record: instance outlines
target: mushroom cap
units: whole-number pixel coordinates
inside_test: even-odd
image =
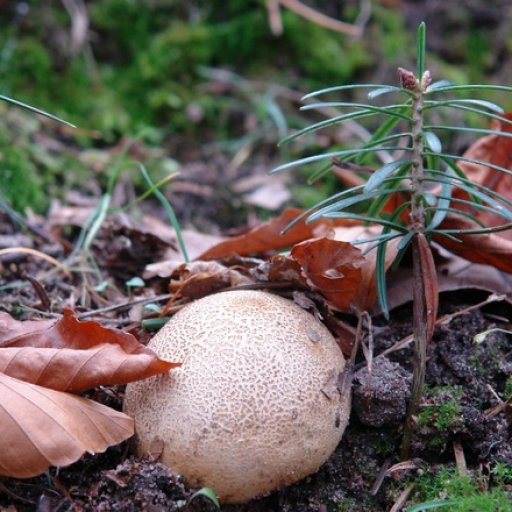
[[[242,503],[297,481],[317,470],[336,448],[347,424],[350,406],[350,389],[341,390],[340,384],[345,364],[343,356],[334,338],[321,322],[293,302],[272,294],[260,291],[231,291],[211,295],[196,301],[182,309],[154,336],[149,345],[162,359],[184,363],[171,372],[127,385],[124,410],[135,418],[137,452],[141,455],[148,453],[153,442],[163,441],[161,461],[185,477],[191,485],[212,487],[223,503]]]

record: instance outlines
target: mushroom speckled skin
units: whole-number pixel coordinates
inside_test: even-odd
[[[212,487],[223,503],[242,503],[297,481],[318,469],[336,448],[347,424],[350,406],[350,390],[340,387],[345,364],[343,356],[334,338],[320,321],[294,303],[278,296],[263,291],[233,291],[211,295],[190,304],[176,314],[150,342],[149,346],[163,359],[184,363],[169,373],[127,385],[124,410],[135,418],[137,452],[142,455],[149,452],[151,444],[157,440],[163,441],[162,461],[184,476],[191,485]]]

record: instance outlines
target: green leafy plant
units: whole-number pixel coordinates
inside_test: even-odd
[[[443,114],[452,111],[481,115],[487,120],[494,120],[506,126],[512,124],[498,105],[482,99],[459,97],[475,91],[512,91],[511,87],[487,85],[455,85],[445,80],[433,82],[429,71],[425,69],[425,24],[421,22],[417,34],[417,68],[415,72],[398,68],[399,86],[368,84],[334,86],[308,94],[302,99],[310,100],[319,96],[368,89],[368,102],[328,101],[307,104],[303,109],[317,109],[324,107],[347,109],[347,113],[315,123],[287,137],[283,142],[288,142],[304,135],[352,120],[377,122],[371,138],[359,147],[336,150],[305,157],[277,167],[273,173],[309,164],[328,163],[312,173],[310,180],[314,181],[330,170],[333,163],[346,170],[360,170],[365,182],[335,194],[309,209],[300,217],[312,221],[321,217],[355,220],[380,226],[380,233],[357,243],[369,242],[376,252],[376,272],[378,296],[384,314],[388,316],[385,273],[386,252],[391,241],[398,240],[395,266],[407,250],[411,249],[413,265],[413,300],[414,362],[412,392],[402,447],[402,456],[407,458],[412,436],[412,417],[417,415],[425,379],[426,348],[434,329],[438,300],[437,278],[430,242],[433,238],[459,243],[462,236],[496,232],[512,227],[512,202],[492,189],[469,180],[457,162],[463,161],[484,165],[499,172],[510,173],[506,168],[473,158],[457,156],[445,150],[441,135],[459,131],[481,134],[511,137],[512,133],[496,129],[440,124]],[[504,220],[500,226],[486,227],[477,216],[482,212],[490,213]],[[383,159],[385,164],[375,170],[362,165],[375,162]],[[399,99],[389,104],[377,104],[384,95]],[[469,199],[456,195],[455,191],[463,191]]]

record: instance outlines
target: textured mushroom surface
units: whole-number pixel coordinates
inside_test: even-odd
[[[343,356],[332,335],[315,317],[290,301],[263,291],[235,291],[215,294],[194,302],[180,311],[158,332],[149,345],[161,358],[184,363],[169,373],[127,385],[124,410],[135,418],[137,451],[141,454],[148,453],[154,441],[164,442],[161,461],[180,473],[193,485],[211,487],[224,503],[242,503],[294,482],[316,471],[337,447],[347,423],[350,406],[350,389],[342,389],[340,385],[345,364]]]

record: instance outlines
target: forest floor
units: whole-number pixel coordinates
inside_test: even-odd
[[[502,292],[510,287],[510,279],[488,267],[467,264],[458,270],[440,263],[439,279],[452,280],[441,295],[439,321],[428,351],[426,387],[408,461],[400,461],[400,447],[412,372],[412,350],[408,342],[400,348],[395,345],[412,333],[412,312],[407,293],[394,301],[389,322],[376,313],[369,328],[373,336],[373,359],[370,376],[368,361],[359,355],[353,385],[353,409],[349,425],[337,450],[319,471],[296,484],[244,505],[221,506],[225,512],[260,512],[389,511],[400,500],[410,504],[420,500],[428,477],[434,478],[442,468],[468,473],[483,492],[497,485],[492,473],[498,462],[512,468],[511,407],[512,350],[509,335],[496,331],[477,344],[473,336],[493,328],[510,329],[511,308]],[[57,316],[63,307],[70,307],[93,320],[133,332],[143,341],[149,337],[140,329],[141,300],[169,300],[169,273],[177,271],[166,267],[176,250],[171,228],[154,227],[152,232],[142,226],[156,222],[149,213],[133,224],[127,215],[107,217],[90,248],[103,278],[114,285],[104,295],[96,290],[87,272],[77,270],[67,277],[58,272],[44,276],[53,267],[44,259],[21,253],[2,255],[2,309],[23,320],[46,316]],[[197,489],[189,488],[183,478],[156,461],[132,455],[126,442],[97,455],[85,455],[75,464],[28,479],[1,478],[0,483],[0,505],[2,510],[107,511],[163,511],[184,510],[183,505]],[[63,261],[70,251],[84,217],[81,207],[62,207],[43,217],[32,218],[23,230],[7,214],[1,214],[0,242],[3,247],[29,247]],[[115,408],[122,409],[123,386],[113,386],[89,391],[85,395]],[[216,237],[184,232],[194,254],[217,243]],[[135,275],[144,275],[145,287],[127,293],[123,283]],[[216,509],[208,499],[197,496],[187,509],[195,511]],[[195,294],[203,295],[228,285],[216,276]],[[401,276],[396,287],[410,290],[412,284]],[[206,208],[204,196],[197,201],[197,208]],[[355,319],[343,314],[343,321],[354,324]],[[239,267],[245,260],[241,257],[231,268]],[[190,201],[183,208],[194,209]],[[292,288],[277,291],[290,294]],[[156,271],[152,265],[162,260]],[[229,257],[222,262],[229,268]]]

